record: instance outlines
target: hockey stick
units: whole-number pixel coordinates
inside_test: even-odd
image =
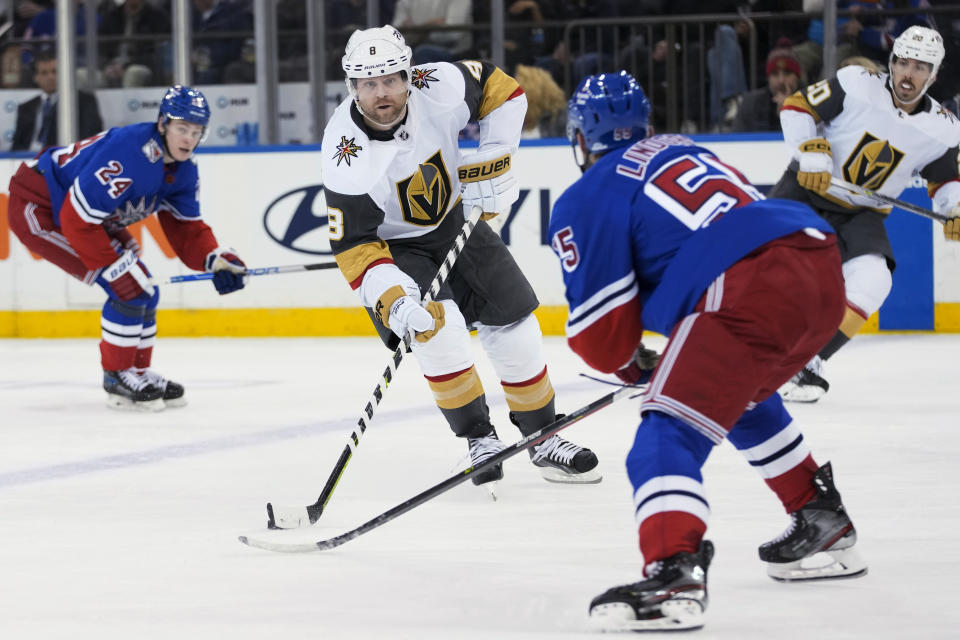
[[[327,262],[325,263],[320,263],[252,268],[246,270],[244,275],[251,276],[260,276],[305,271],[332,269],[338,268],[337,262]],[[203,273],[174,276],[158,283],[164,285],[187,282],[207,280],[213,279],[214,274],[210,272]]]
[[[464,482],[474,474],[516,455],[543,441],[584,418],[638,391],[639,387],[624,386],[543,427],[539,430],[507,446],[501,451],[476,466],[470,467],[390,509],[352,530],[329,539],[305,543],[284,543],[270,542],[246,536],[240,536],[239,541],[249,546],[270,551],[290,553],[301,553],[332,549],[360,536],[393,520],[403,514],[427,502]]]
[[[410,339],[408,335],[394,352],[376,387],[358,420],[358,429],[354,429],[315,503],[302,507],[275,506],[271,503],[267,503],[268,529],[289,529],[312,525],[318,520],[337,485],[360,440],[382,399],[384,391],[392,381],[408,347]],[[481,207],[474,207],[461,228],[423,299],[424,303],[433,300],[446,280],[453,266],[464,247],[482,213]]]
[[[870,189],[843,180],[835,177],[831,177],[831,185],[859,195],[871,198],[881,203],[897,207],[904,210],[939,222],[944,223],[949,219],[948,217],[911,203],[880,194]]]

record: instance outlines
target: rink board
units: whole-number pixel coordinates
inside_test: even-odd
[[[201,210],[222,244],[235,248],[251,267],[332,261],[326,230],[326,212],[319,169],[323,151],[317,146],[252,148],[220,147],[204,149],[198,155],[201,179]],[[228,296],[217,296],[210,282],[194,282],[167,286],[162,289],[159,316],[161,336],[373,335],[366,314],[358,308],[355,295],[336,269],[253,278],[245,290]],[[28,253],[8,230],[6,185],[23,156],[0,159],[0,337],[82,337],[99,335],[98,314],[105,298],[99,287],[87,287]],[[960,244],[944,242],[939,225],[914,215],[895,211],[888,223],[899,264],[892,294],[878,315],[872,317],[865,330],[913,330],[960,331]],[[553,201],[580,175],[568,146],[559,140],[525,141],[513,164],[523,190],[502,235],[542,301],[538,316],[546,334],[562,336],[566,313],[561,274],[545,233]],[[785,147],[776,136],[751,134],[736,136],[700,136],[695,138],[764,189],[775,183],[789,159]],[[144,261],[157,280],[191,272],[178,262],[154,217],[132,228],[144,249]],[[924,188],[919,185],[906,191],[903,198],[930,207]]]

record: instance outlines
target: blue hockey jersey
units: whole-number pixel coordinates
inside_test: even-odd
[[[165,234],[177,254],[189,267],[199,270],[204,269],[204,257],[218,245],[210,229],[201,219],[199,204],[199,178],[196,161],[164,163],[163,142],[155,122],[146,122],[108,130],[65,147],[50,148],[39,156],[36,167],[42,173],[48,188],[54,220],[86,266],[95,269],[111,263],[117,257],[109,239],[120,230],[157,212]]]
[[[198,195],[198,171],[194,160],[164,164],[162,141],[155,123],[146,122],[109,130],[67,146],[48,149],[38,158],[38,166],[48,185],[55,220],[59,225],[59,211],[68,192],[73,189],[80,216],[87,222],[113,225],[124,227],[150,216],[162,203],[180,218],[200,218]]]
[[[640,342],[644,328],[669,336],[675,324],[692,311],[711,282],[737,261],[763,244],[809,227],[830,234],[834,230],[808,206],[793,201],[764,199],[742,174],[684,136],[662,135],[641,140],[629,147],[606,154],[555,202],[549,229],[552,247],[560,259],[570,312],[566,329],[571,348],[598,370],[612,373],[626,364]]]

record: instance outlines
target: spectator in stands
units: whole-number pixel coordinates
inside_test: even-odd
[[[916,25],[931,27],[933,22],[921,11],[929,6],[928,0],[844,0],[837,0],[837,11],[849,10],[853,15],[837,19],[837,31],[836,58],[838,60],[858,55],[864,55],[885,64],[889,56],[890,47],[894,39],[910,26]],[[823,78],[822,70],[824,27],[822,19],[816,17],[811,20],[808,32],[808,40],[795,47],[794,52],[809,78]],[[886,19],[876,14],[876,10],[883,8],[915,8],[918,12]],[[822,0],[803,0],[804,12],[822,12]]]
[[[56,10],[52,5],[36,13],[31,19],[22,37],[26,40],[52,40],[56,35]],[[76,4],[75,27],[75,32],[78,37],[84,35],[86,30],[84,0],[79,0]],[[26,65],[32,62],[35,49],[39,49],[53,46],[49,43],[41,42],[37,46],[25,45],[23,49],[23,61]],[[78,66],[85,64],[85,49],[78,41],[76,52]]]
[[[533,65],[538,57],[548,53],[546,29],[541,25],[546,21],[552,21],[558,18],[554,10],[553,0],[513,0],[505,4],[505,29],[504,34],[505,68],[514,69],[518,64]],[[486,24],[491,22],[491,8],[489,2],[475,2],[473,6],[473,24]],[[489,58],[491,45],[489,30],[474,33],[476,46],[479,57]],[[525,23],[521,27],[516,23]]]
[[[22,78],[23,70],[23,66],[21,58],[21,47],[14,45],[8,45],[2,49],[2,53],[0,53],[0,88],[7,89],[12,89],[19,88],[23,83]]]
[[[104,13],[99,32],[101,36],[127,36],[129,40],[104,42],[101,47],[102,56],[109,61],[104,69],[104,77],[107,85],[129,87],[168,84],[170,69],[166,68],[161,53],[164,47],[169,51],[169,43],[162,43],[154,39],[135,39],[140,35],[148,36],[171,33],[170,18],[164,10],[150,4],[145,0],[118,0],[117,4]]]
[[[55,53],[51,50],[41,50],[34,58],[34,81],[43,93],[18,106],[15,129],[11,150],[15,151],[26,150],[37,151],[56,144],[58,131],[57,120],[58,97],[57,92],[57,61]],[[103,126],[96,99],[93,94],[83,91],[78,91],[78,139],[91,136],[101,131]]]
[[[715,30],[713,46],[707,51],[707,66],[710,79],[710,124],[716,130],[729,130],[736,112],[737,99],[747,90],[746,77],[742,53],[735,28],[728,24],[720,24]]]
[[[194,80],[197,85],[222,83],[223,73],[228,64],[241,58],[244,42],[253,32],[253,17],[249,0],[193,0],[194,9],[193,23],[194,46],[192,56]],[[223,38],[217,37],[207,38],[203,36],[219,32],[239,32],[237,37]]]
[[[789,40],[783,39],[777,43],[777,48],[771,51],[766,60],[766,86],[743,94],[733,124],[733,131],[739,132],[752,131],[764,132],[769,131],[780,132],[779,113],[785,99],[801,86],[806,85],[802,67],[792,52]]]
[[[53,0],[15,0],[13,35],[16,39],[23,37],[30,23],[35,16],[44,11],[53,7]]]
[[[567,99],[563,91],[552,78],[550,74],[541,68],[518,64],[513,75],[527,95],[527,109],[522,127],[521,138],[564,137],[567,114]]]
[[[436,30],[418,31],[409,27],[422,27],[469,24],[471,15],[471,0],[398,0],[395,7],[393,19],[391,23],[404,32],[414,52],[413,60],[414,64],[421,64],[440,61],[453,62],[465,56],[472,48],[472,31],[448,31]]]

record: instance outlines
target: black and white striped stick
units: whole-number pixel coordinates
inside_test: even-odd
[[[634,397],[645,391],[645,386],[624,386],[558,419],[550,424],[510,445],[482,462],[452,476],[353,529],[332,538],[304,543],[282,542],[246,536],[239,536],[239,541],[249,546],[276,552],[293,553],[301,553],[332,549],[375,529],[444,493],[478,473],[542,442],[562,430],[623,398]]]
[[[382,400],[384,391],[392,381],[408,347],[411,337],[408,335],[391,356],[390,360],[370,398],[357,422],[358,426],[351,434],[317,501],[305,507],[289,507],[267,503],[268,529],[290,529],[312,525],[318,520],[343,474],[346,467]],[[454,241],[423,299],[423,303],[433,300],[438,294],[482,214],[482,209],[474,206]]]

